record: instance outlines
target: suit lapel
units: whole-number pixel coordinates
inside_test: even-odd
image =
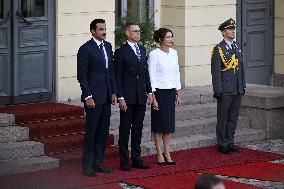
[[[139,45],[139,48],[141,56],[141,62],[139,62],[139,71],[142,70],[140,69],[144,67],[144,63],[146,62],[145,58],[146,60],[146,52],[144,51],[144,47],[143,49],[141,45]]]
[[[126,49],[127,47],[129,52],[130,50],[130,53],[135,60],[136,60],[136,64],[139,64],[139,61],[137,56],[130,45],[126,42],[125,46],[126,44]]]
[[[98,46],[94,40],[92,39],[94,38],[91,39],[92,49],[94,49],[94,52],[99,56],[100,56],[99,60],[100,62],[104,67],[105,69],[106,67],[104,59],[105,59],[105,58],[100,51],[99,47]]]

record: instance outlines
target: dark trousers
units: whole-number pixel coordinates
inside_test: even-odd
[[[106,144],[109,132],[110,121],[111,111],[111,107],[110,103],[105,103],[107,104],[97,104],[96,103],[95,108],[86,108],[85,106],[86,118],[85,131],[83,143],[83,156],[82,160],[83,168],[89,168],[93,166],[99,166],[103,164]]]
[[[120,116],[119,137],[119,145],[120,165],[123,166],[128,165],[128,158],[129,154],[128,150],[128,146],[130,130],[131,130],[131,158],[132,162],[140,162],[141,160],[141,147],[140,147],[142,135],[143,125],[144,118],[146,109],[146,105],[137,105],[127,104],[127,110],[126,112],[120,111]]]
[[[241,95],[223,95],[221,99],[217,101],[217,122],[216,131],[217,139],[219,146],[225,147],[230,144],[234,144],[234,136],[238,119],[239,112],[241,99]]]

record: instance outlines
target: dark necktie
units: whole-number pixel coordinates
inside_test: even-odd
[[[133,45],[135,46],[135,49],[137,57],[140,63],[141,59],[141,54],[139,48],[137,44]]]
[[[107,69],[108,67],[105,56],[103,46],[104,46],[102,42],[99,46],[100,47],[100,51],[103,57],[104,62],[106,66]]]
[[[236,45],[237,44],[233,43],[231,45],[232,50],[235,52],[236,52]]]

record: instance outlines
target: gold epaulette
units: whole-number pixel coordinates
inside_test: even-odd
[[[215,45],[212,49],[210,59],[212,59],[213,54],[216,46]]]

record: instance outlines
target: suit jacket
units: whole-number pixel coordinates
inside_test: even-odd
[[[112,60],[113,62],[113,56],[112,47],[110,43],[104,40],[104,46],[107,53],[108,59],[108,70],[106,67],[104,57],[95,41],[92,38],[80,47],[78,51],[77,58],[77,80],[79,81],[82,92],[81,100],[84,102],[86,97],[93,95],[92,96],[96,104],[103,104],[107,102],[109,97],[111,103],[111,95],[116,93],[116,85],[114,72],[113,65]]]
[[[147,100],[147,94],[145,93],[149,93],[152,91],[149,77],[147,61],[146,50],[143,46],[139,45],[141,56],[141,60],[140,63],[135,53],[129,44],[125,43],[124,45],[115,51],[114,58],[115,71],[116,75],[117,87],[117,98],[124,97],[127,104],[145,104]]]
[[[214,47],[212,51],[211,64],[211,69],[212,79],[213,89],[214,93],[218,93],[232,95],[244,94],[244,88],[246,87],[245,78],[244,66],[242,60],[242,56],[241,51],[235,41],[234,43],[236,47],[236,49],[235,50],[231,49],[227,43],[223,39],[221,42]],[[235,55],[237,60],[238,60],[238,68],[236,69],[229,69],[225,71],[220,71],[225,69],[225,66],[222,60],[219,50],[219,48],[221,49],[224,55],[225,60],[229,60],[231,59],[233,55]]]

